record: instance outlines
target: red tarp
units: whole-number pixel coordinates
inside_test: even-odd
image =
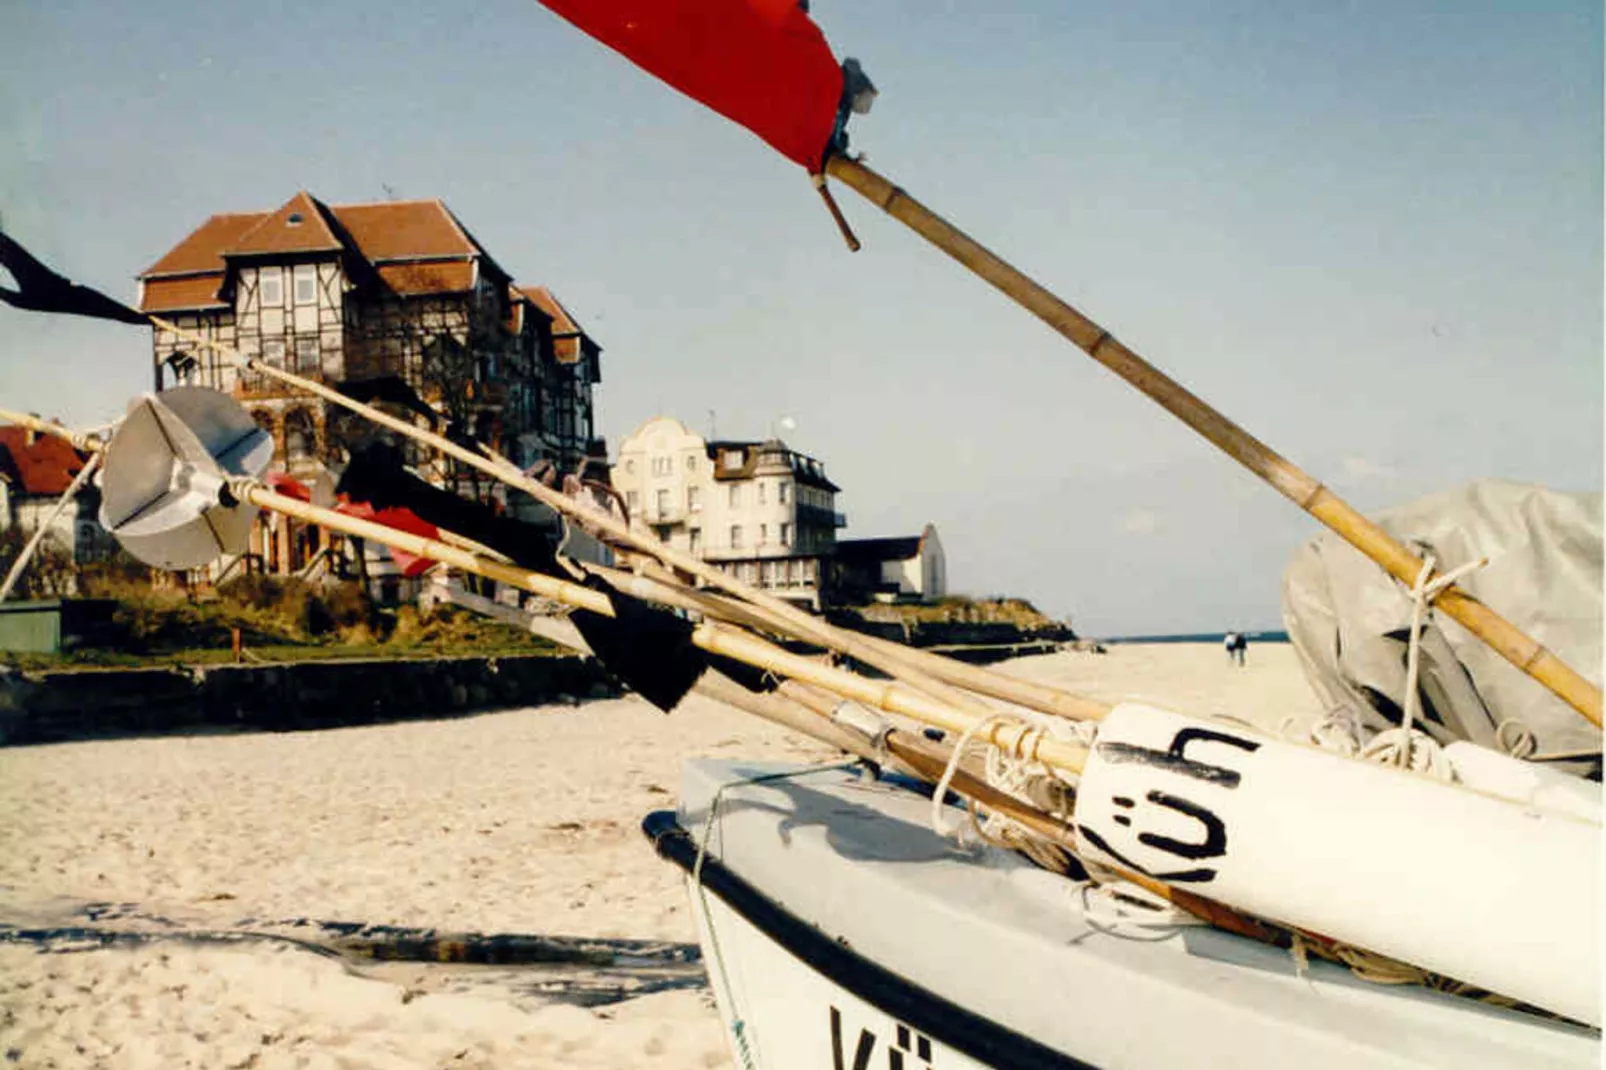
[[[354,502],[344,498],[335,505],[336,511],[398,530],[431,539],[438,539],[440,531],[407,508],[392,507],[376,510],[368,502]],[[303,484],[286,473],[268,473],[267,481],[272,489],[279,494],[311,504],[312,492]],[[412,555],[392,547],[386,548],[405,577],[416,577],[436,563],[431,559]]]
[[[405,508],[389,507],[377,510],[368,503],[343,500],[336,507],[339,512],[376,523],[386,527],[431,539],[439,539],[439,529]],[[409,578],[418,576],[436,563],[433,559],[415,556],[394,547],[387,547],[387,551],[404,576]]]
[[[548,8],[678,90],[752,131],[788,158],[816,173],[820,171],[836,118],[843,80],[841,70],[820,30],[798,6],[798,0],[540,0]]]

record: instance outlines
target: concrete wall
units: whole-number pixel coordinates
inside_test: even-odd
[[[114,670],[85,670],[26,673],[0,668],[0,744],[15,745],[83,739],[241,730],[287,731],[447,717],[481,710],[614,696],[621,692],[593,659],[532,656],[405,661],[377,660]]]

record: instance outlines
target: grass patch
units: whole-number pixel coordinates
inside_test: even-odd
[[[88,644],[54,654],[0,653],[5,662],[26,669],[101,668],[223,664],[233,662],[232,635],[238,629],[249,661],[287,662],[341,659],[475,657],[562,654],[562,649],[521,629],[451,606],[439,606],[426,615],[413,606],[376,607],[357,584],[314,585],[286,577],[246,576],[202,596],[191,597],[182,592],[153,590],[140,578],[109,577],[83,585],[87,596],[113,599],[118,603],[109,625]]]
[[[1012,597],[973,598],[956,594],[931,603],[874,603],[850,609],[867,621],[917,623],[1011,623],[1025,631],[1043,630],[1063,626],[1064,622],[1057,621],[1041,613],[1028,600]]]

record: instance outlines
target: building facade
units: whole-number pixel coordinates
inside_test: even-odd
[[[75,562],[83,563],[107,557],[116,550],[115,540],[98,522],[100,494],[91,479],[80,489],[74,501],[52,519],[57,503],[89,459],[64,439],[14,426],[0,427],[0,530],[15,529],[27,538],[48,524],[47,542],[70,554]]]
[[[830,562],[836,543],[836,531],[847,522],[835,508],[836,487],[817,460],[792,450],[783,441],[708,441],[675,419],[658,416],[623,440],[611,472],[613,485],[622,496],[633,522],[645,523],[668,544],[705,559],[751,585],[818,610],[829,598]]]
[[[832,564],[832,585],[838,596],[849,602],[862,603],[873,601],[935,601],[947,596],[945,555],[934,525],[928,523],[920,536],[839,540]]]
[[[600,382],[600,349],[546,288],[519,286],[439,200],[328,206],[302,191],[275,211],[214,215],[140,275],[140,309],[269,364],[327,384],[395,383],[440,415],[526,468],[546,460],[566,473],[607,452],[593,431],[593,387]],[[155,388],[190,382],[231,393],[275,439],[275,467],[311,484],[371,429],[352,414],[260,373],[242,373],[221,355],[158,326],[153,338]],[[284,518],[262,521],[251,554],[271,572],[301,571],[328,547],[326,534]],[[452,469],[423,467],[420,474],[523,513],[533,507],[500,486]]]

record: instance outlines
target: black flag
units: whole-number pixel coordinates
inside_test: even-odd
[[[48,268],[8,235],[0,230],[0,265],[10,271],[20,288],[14,291],[0,286],[0,301],[21,309],[77,315],[146,326],[151,322],[146,315],[116,301],[93,289],[77,284]]]

